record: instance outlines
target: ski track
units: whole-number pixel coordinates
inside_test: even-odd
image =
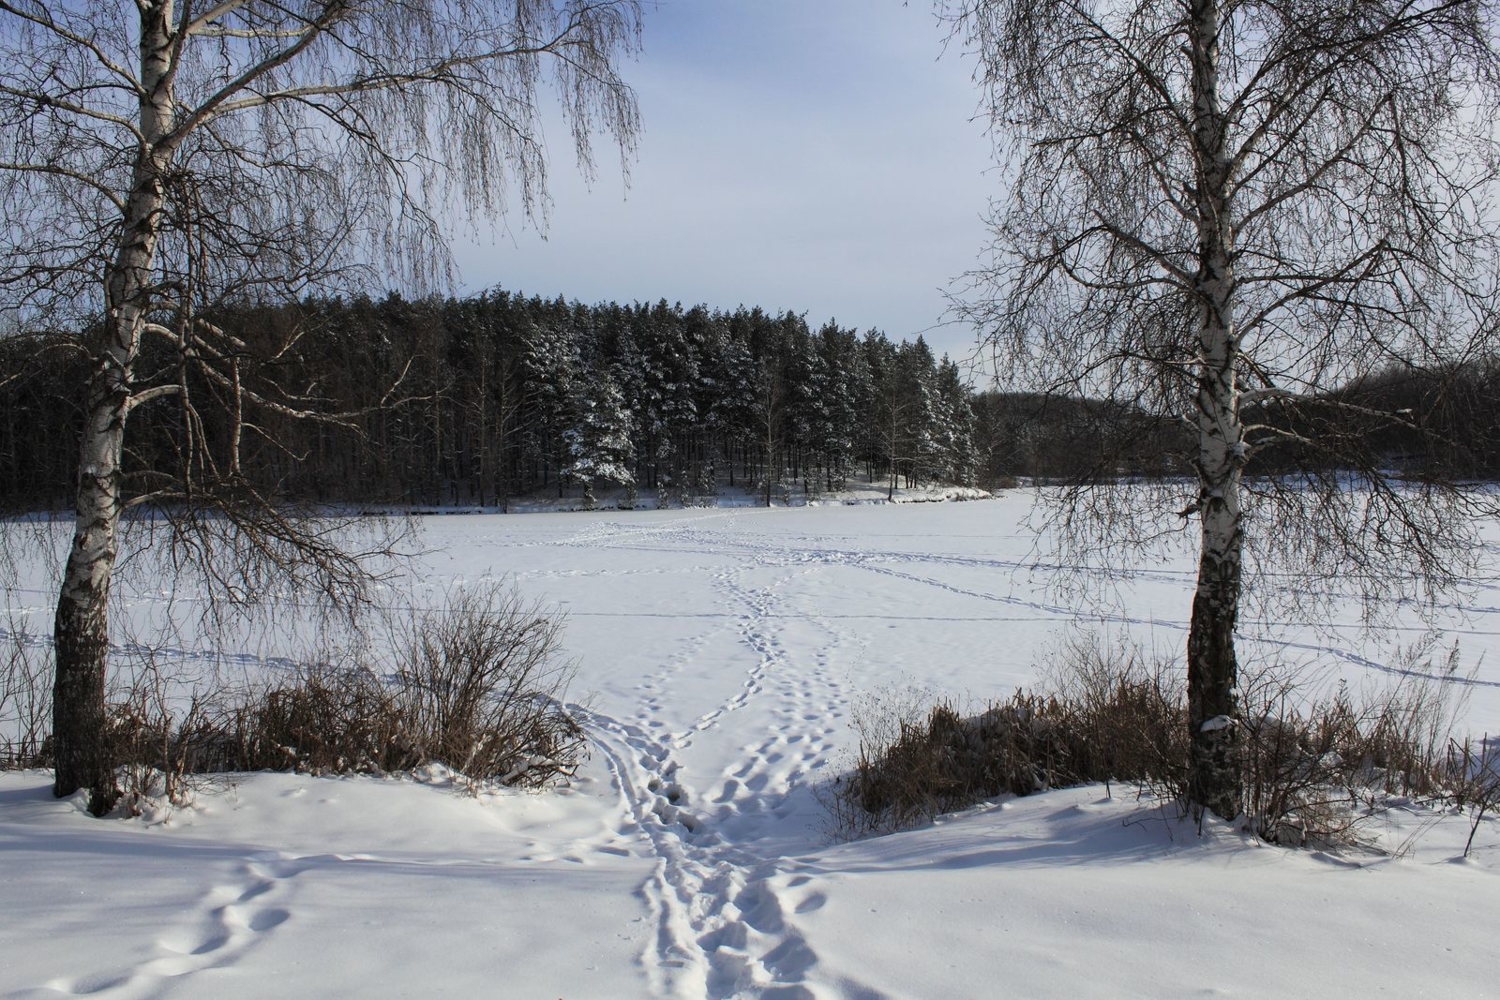
[[[1382,663],[1350,650],[1331,645],[1246,635],[1243,639],[1257,644],[1333,657],[1363,669],[1386,674],[1470,687],[1500,688],[1500,680],[1489,680],[1457,675],[1439,674]],[[1060,620],[1071,620],[1081,617],[1066,607],[970,590],[935,580],[874,565],[862,565],[865,569],[938,588],[960,595],[1040,611],[1057,616]],[[1158,618],[1144,618],[1121,613],[1099,612],[1086,616],[1090,620],[1116,624],[1171,629],[1186,634],[1189,623]]]
[[[657,863],[642,892],[655,931],[643,959],[652,995],[680,997],[815,997],[823,993],[809,977],[819,958],[790,918],[823,905],[802,862],[767,848],[796,841],[799,833],[785,829],[797,795],[812,794],[804,778],[829,760],[834,747],[828,725],[845,714],[851,698],[834,667],[840,655],[860,646],[860,639],[808,607],[787,607],[786,585],[832,566],[847,566],[1062,621],[1078,620],[1077,611],[1063,605],[965,588],[902,568],[929,564],[1033,573],[1039,567],[1019,561],[826,547],[819,540],[701,533],[692,520],[644,529],[605,523],[558,543],[677,555],[734,555],[732,567],[713,570],[712,585],[726,612],[704,617],[713,624],[690,638],[639,686],[641,701],[630,722],[591,712],[596,741],[616,781],[631,830],[643,834]],[[671,680],[705,651],[710,641],[729,626],[754,657],[735,692],[676,732],[666,732]],[[774,719],[766,738],[741,747],[740,758],[700,795],[679,777],[696,737],[713,730],[726,716],[764,702]],[[791,663],[779,634],[793,622],[811,625],[825,636],[812,663]],[[1365,669],[1389,673],[1427,675],[1380,663],[1338,646],[1278,640],[1279,647],[1331,656]],[[1186,631],[1186,622],[1143,618],[1120,611],[1087,616],[1097,621]],[[1142,571],[1133,577],[1183,585],[1190,578],[1182,572]],[[844,981],[839,990],[879,997],[870,986]],[[1500,681],[1432,677],[1485,686],[1500,686]],[[771,582],[753,587],[746,578],[770,571]]]
[[[1150,582],[1191,588],[1196,575],[1191,569],[1112,568],[1093,564],[1010,559],[901,550],[833,547],[825,536],[778,536],[775,545],[688,527],[670,540],[693,543],[692,550],[679,545],[645,545],[636,540],[668,541],[667,526],[638,528],[621,525],[600,525],[589,531],[552,544],[578,544],[597,545],[607,538],[610,547],[649,554],[722,554],[734,551],[749,556],[772,550],[783,553],[803,553],[805,558],[825,563],[836,562],[864,565],[913,564],[994,570],[1008,574],[1024,573],[1050,579],[1086,576],[1097,580],[1135,583]],[[1500,607],[1439,601],[1430,604],[1431,611],[1467,616],[1500,614]],[[1319,602],[1341,595],[1299,586],[1285,589],[1288,597],[1306,597]],[[1264,573],[1261,580],[1266,583],[1282,580],[1303,584],[1303,579],[1293,573]],[[679,522],[684,525],[712,519],[712,515]],[[642,570],[605,571],[599,575],[628,574]],[[1493,583],[1499,576],[1476,578],[1475,583]],[[1482,548],[1500,548],[1500,544],[1486,543]],[[1063,609],[1070,617],[1076,615],[1072,609]]]
[[[776,559],[820,565],[848,565],[961,595],[1020,608],[1061,621],[1088,620],[1129,626],[1162,627],[1186,633],[1188,623],[1101,610],[1084,616],[1069,606],[972,590],[893,568],[897,565],[934,565],[995,570],[1008,574],[1044,572],[1048,574],[1086,572],[1090,574],[1188,586],[1194,577],[1190,571],[1138,569],[1124,575],[1090,566],[939,554],[914,553],[895,550],[867,550],[824,547],[825,539],[817,537],[783,538],[774,543],[701,532],[698,528],[686,528],[674,540],[693,544],[695,552],[737,550],[745,557],[761,560]],[[1454,677],[1385,664],[1336,645],[1299,641],[1271,640],[1247,634],[1247,640],[1293,651],[1329,656],[1368,671],[1473,687],[1500,688],[1500,680]],[[1438,602],[1433,609],[1468,617],[1500,614],[1500,607]],[[684,546],[641,549],[645,551],[683,553],[690,550]],[[1315,600],[1328,595],[1306,591]],[[645,534],[622,531],[620,537]],[[1478,630],[1476,634],[1495,634],[1489,630]],[[649,533],[661,538],[660,528]],[[1280,628],[1296,623],[1278,622]]]

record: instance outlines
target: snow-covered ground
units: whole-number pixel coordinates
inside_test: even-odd
[[[1500,994],[1493,953],[1500,899],[1500,825],[1485,821],[1472,859],[1461,860],[1467,820],[1400,810],[1371,833],[1402,855],[1300,853],[1257,845],[1222,825],[1200,832],[1126,789],[1091,787],[984,805],[930,827],[851,843],[832,842],[818,791],[851,749],[850,715],[913,684],[977,699],[1034,679],[1081,604],[1054,585],[1065,571],[1037,558],[1021,492],[983,503],[428,518],[415,599],[434,602],[450,587],[502,575],[568,611],[567,646],[580,668],[569,699],[587,704],[596,755],[570,789],[460,797],[437,772],[415,780],[246,775],[163,818],[97,821],[50,795],[43,773],[0,774],[0,997],[500,996],[510,998],[1151,996],[1483,996]],[[1413,632],[1367,641],[1351,626],[1247,620],[1250,656],[1305,661],[1310,676],[1381,685]],[[1181,646],[1192,577],[1186,559],[1159,559],[1116,588],[1114,603],[1089,607],[1086,626],[1124,632],[1165,653]],[[1500,581],[1488,578],[1451,610],[1446,635],[1459,641],[1472,731],[1500,733]],[[11,610],[40,617],[51,600],[39,583]],[[126,602],[142,611],[166,600],[158,582]],[[258,640],[247,661],[279,654],[274,640]]]

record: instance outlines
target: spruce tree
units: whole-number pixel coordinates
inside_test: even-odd
[[[624,485],[634,484],[633,464],[634,454],[631,436],[631,420],[622,395],[609,369],[601,365],[585,372],[572,399],[572,418],[569,426],[563,433],[565,460],[561,473],[562,481],[582,485],[585,508],[592,510],[597,505],[592,486],[597,482]]]

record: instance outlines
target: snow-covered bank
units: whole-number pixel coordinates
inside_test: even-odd
[[[977,809],[929,828],[851,844],[831,845],[815,791],[850,748],[850,716],[867,696],[912,682],[977,698],[1034,678],[1076,603],[1050,586],[1070,570],[1038,562],[1020,493],[981,504],[693,510],[430,519],[415,598],[435,600],[453,585],[501,575],[568,610],[567,644],[581,671],[570,698],[588,704],[596,755],[570,790],[464,799],[437,782],[248,775],[165,821],[98,821],[47,794],[45,774],[0,774],[0,996],[253,996],[818,997],[1409,995],[1480,996],[1496,994],[1490,931],[1500,914],[1500,828],[1487,820],[1472,860],[1455,863],[1469,829],[1463,818],[1399,812],[1378,833],[1391,849],[1421,832],[1403,858],[1321,856],[1253,845],[1223,828],[1204,838],[1119,789],[1076,789]],[[1392,649],[1362,639],[1349,619],[1324,630],[1289,621],[1245,621],[1249,648],[1362,684],[1387,681]],[[1191,562],[1165,558],[1143,568],[1091,620],[1165,651],[1181,646],[1191,587]],[[1449,637],[1459,639],[1473,730],[1500,733],[1500,580],[1489,579],[1451,611]],[[270,636],[243,654],[249,666],[296,652]],[[159,582],[127,597],[142,614],[167,599]],[[40,588],[20,593],[19,614],[44,615],[48,595]]]

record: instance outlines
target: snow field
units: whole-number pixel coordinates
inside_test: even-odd
[[[568,611],[567,647],[580,669],[569,696],[588,720],[596,756],[570,789],[458,797],[440,772],[402,781],[251,775],[181,811],[130,821],[91,821],[74,802],[49,799],[46,774],[0,775],[0,996],[210,996],[819,997],[1410,995],[1485,996],[1499,991],[1491,959],[1500,837],[1489,822],[1472,860],[1454,863],[1469,829],[1464,819],[1400,810],[1372,832],[1403,858],[1333,857],[1257,846],[1219,825],[1199,833],[1128,789],[1090,787],[981,806],[922,830],[835,845],[817,791],[852,750],[851,714],[873,697],[895,698],[909,684],[977,701],[1033,679],[1081,606],[1024,527],[1028,498],[1017,493],[987,503],[427,518],[425,555],[399,600],[437,601],[452,586],[500,576]],[[1120,587],[1115,604],[1086,605],[1086,621],[1167,653],[1180,648],[1191,588],[1190,560],[1157,559]],[[1383,684],[1401,633],[1370,643],[1349,629],[1247,621],[1252,649],[1304,661],[1318,677]],[[1452,610],[1446,634],[1460,641],[1474,732],[1500,732],[1500,676],[1495,665],[1500,586],[1490,579]],[[277,670],[296,642],[273,634],[219,652],[247,670]],[[164,615],[161,580],[128,598],[143,621]],[[184,664],[205,656],[184,638],[175,652]]]

